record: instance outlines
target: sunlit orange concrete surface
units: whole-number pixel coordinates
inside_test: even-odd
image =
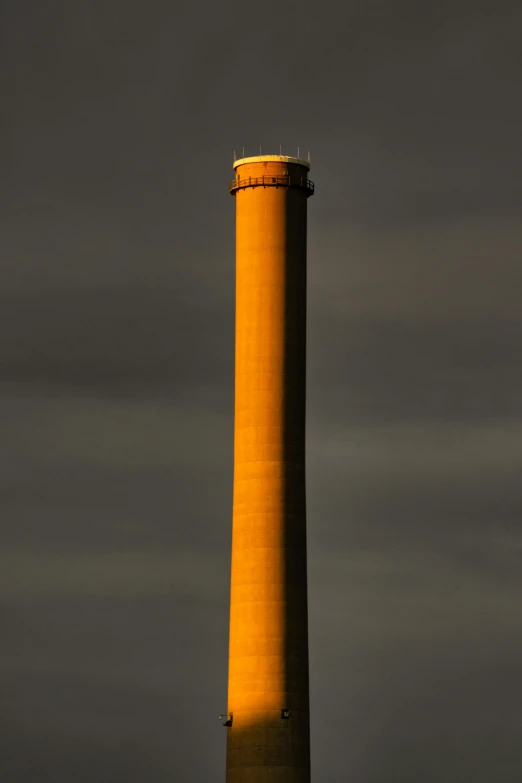
[[[261,156],[237,161],[230,189],[236,200],[236,312],[234,478],[228,700],[227,783],[308,783],[310,776],[305,472],[306,277],[307,198],[313,191],[306,162],[281,156]]]

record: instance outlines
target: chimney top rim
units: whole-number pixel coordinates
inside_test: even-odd
[[[295,164],[301,165],[308,170],[310,170],[310,165],[309,161],[294,157],[283,155],[261,155],[257,156],[241,158],[233,162],[233,167],[234,171],[239,165],[267,162],[277,162]]]

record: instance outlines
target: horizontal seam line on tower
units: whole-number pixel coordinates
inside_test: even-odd
[[[260,463],[275,464],[295,464],[293,460],[278,460],[260,459],[258,460],[247,460],[249,461],[235,460],[235,466],[243,465],[256,464]],[[269,445],[267,444],[257,444],[260,445]],[[252,443],[248,445],[253,445]],[[296,464],[301,464],[300,462]]]

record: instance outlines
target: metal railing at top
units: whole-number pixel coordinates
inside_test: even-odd
[[[314,183],[305,177],[297,177],[288,175],[282,176],[275,176],[265,175],[260,177],[239,177],[233,180],[229,184],[229,192],[234,195],[239,189],[262,186],[263,187],[295,187],[305,190],[307,198],[314,194]]]

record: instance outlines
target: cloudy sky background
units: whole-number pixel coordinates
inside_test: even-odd
[[[5,0],[0,11],[1,90],[0,483],[0,756],[6,783],[79,783],[199,783],[224,779],[225,732],[216,718],[226,705],[233,420],[234,202],[227,193],[233,150],[311,152],[316,194],[309,202],[308,491],[312,750],[314,780],[332,783],[519,783],[522,776],[522,373],[521,364],[522,210],[521,9],[519,2],[416,2],[226,3]]]

